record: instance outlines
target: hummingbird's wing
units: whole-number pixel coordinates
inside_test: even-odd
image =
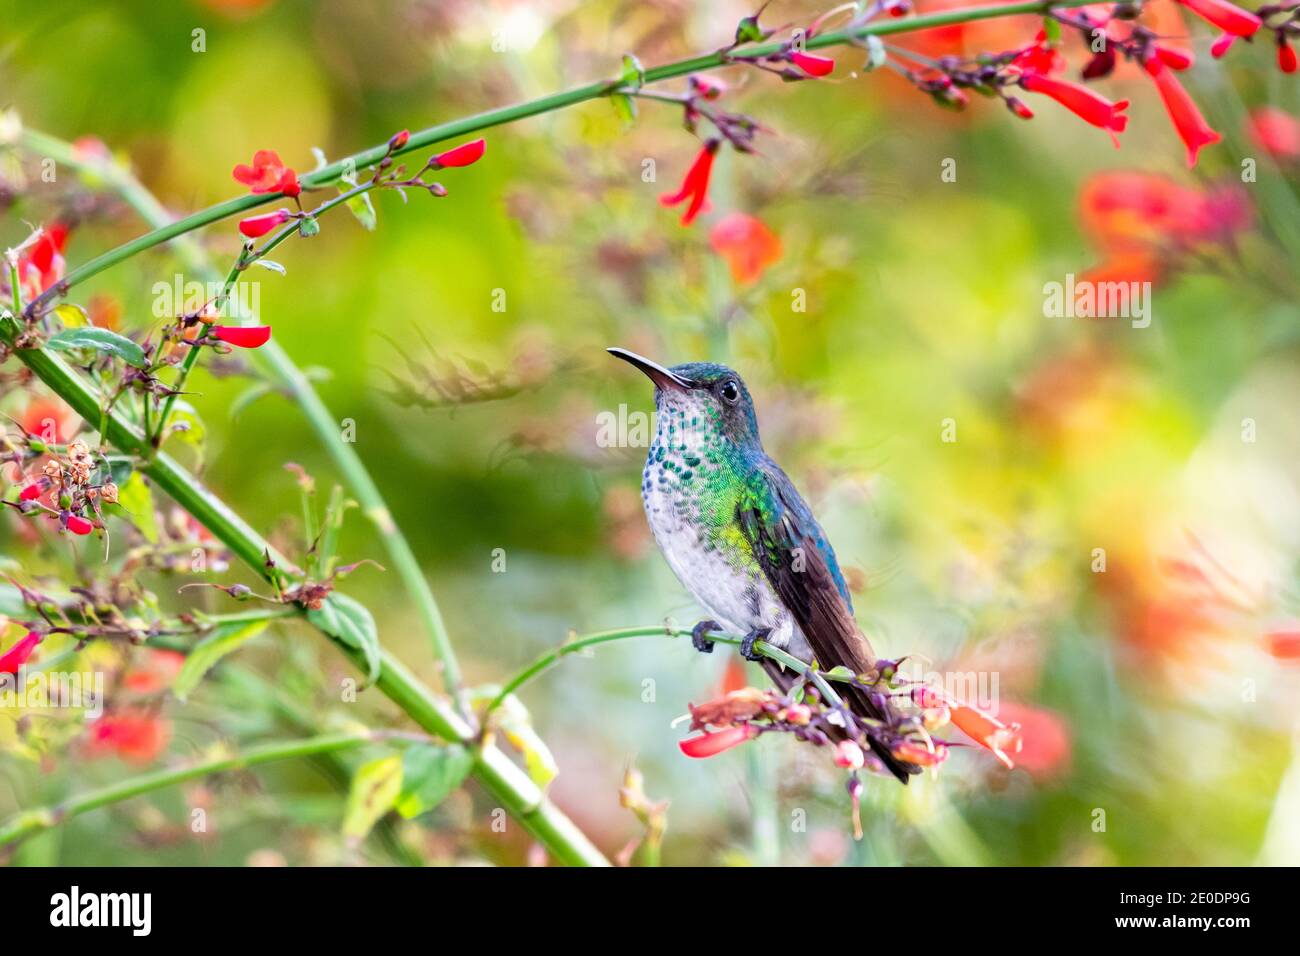
[[[829,669],[842,664],[857,673],[871,671],[877,658],[854,618],[848,590],[829,542],[809,507],[786,474],[769,459],[758,468],[737,508],[737,521],[769,583],[794,618],[822,668]],[[880,704],[862,689],[846,685],[844,696],[856,714],[875,720],[887,719]],[[920,769],[901,763],[873,739],[872,749],[901,781]]]

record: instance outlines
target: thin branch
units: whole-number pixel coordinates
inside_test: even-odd
[[[440,124],[412,134],[404,147],[390,151],[387,141],[299,177],[302,188],[309,189],[332,184],[348,171],[372,165],[388,155],[399,156],[466,135],[607,96],[622,85],[620,80],[601,80],[559,93]],[[213,223],[282,198],[281,192],[240,195],[176,221],[167,221],[150,232],[106,252],[75,269],[27,306],[30,313],[36,314],[73,287],[108,268],[147,249]],[[1054,8],[1065,9],[1085,6],[1095,0],[1027,0],[1023,2],[970,7],[910,17],[862,23],[806,39],[804,46],[809,49],[858,44],[870,36],[885,36],[1008,16],[1045,13]],[[700,55],[645,70],[645,83],[653,83],[742,62],[756,62],[782,52],[788,45],[781,40]]]
[[[15,843],[37,833],[57,826],[69,819],[95,809],[216,773],[250,767],[285,759],[338,752],[391,738],[393,734],[382,732],[324,735],[300,740],[276,742],[249,748],[241,754],[225,754],[179,767],[163,769],[124,780],[68,799],[58,804],[20,812],[0,826],[0,847]]]

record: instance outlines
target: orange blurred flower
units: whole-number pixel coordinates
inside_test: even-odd
[[[764,223],[755,217],[742,213],[731,213],[719,221],[710,232],[710,245],[727,262],[734,280],[738,283],[749,284],[758,279],[766,268],[778,260],[783,252],[780,240]]]
[[[142,695],[158,693],[170,687],[184,662],[186,656],[180,652],[162,649],[150,649],[142,661],[139,661],[124,674],[122,680],[123,687],[133,693]]]
[[[1019,746],[1015,758],[1016,766],[1041,779],[1053,777],[1068,768],[1072,750],[1071,732],[1060,715],[1050,710],[1012,701],[1004,701],[999,704],[999,717],[1010,725],[1019,727]]]

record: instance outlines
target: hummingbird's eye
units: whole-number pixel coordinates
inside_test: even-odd
[[[738,385],[734,380],[728,380],[720,386],[719,393],[723,400],[730,404],[735,404],[738,400],[740,396]]]

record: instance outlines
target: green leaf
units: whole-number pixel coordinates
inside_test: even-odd
[[[109,330],[96,327],[66,328],[50,337],[46,344],[48,348],[57,351],[65,351],[79,349],[90,349],[110,354],[125,361],[129,364],[141,368],[146,367],[147,363],[142,349],[138,344],[123,336]]]
[[[630,125],[635,122],[637,115],[637,109],[635,101],[631,96],[620,93],[610,94],[610,100],[616,111],[625,124]]]
[[[422,744],[406,749],[402,758],[401,787],[394,807],[404,818],[411,819],[435,808],[463,783],[475,763],[473,754],[463,746],[455,745],[444,747]]]
[[[401,790],[402,782],[403,761],[401,755],[393,755],[368,762],[359,767],[352,781],[343,824],[344,837],[358,841],[363,840],[374,826],[393,806]]]
[[[184,701],[205,675],[219,660],[249,640],[261,633],[268,625],[266,620],[247,622],[226,622],[218,626],[195,646],[187,656],[172,686],[172,691],[179,700]]]
[[[851,679],[856,677],[856,673],[851,669],[844,665],[838,665],[823,672],[827,678],[836,679]]]
[[[376,228],[376,214],[369,192],[350,198],[345,204],[365,229],[372,231]],[[349,186],[345,180],[339,187],[340,193],[349,191],[355,184]]]
[[[864,67],[864,71],[871,71],[885,64],[887,57],[886,49],[880,38],[874,35],[868,35],[866,41],[868,57]]]
[[[159,536],[151,491],[142,474],[138,472],[132,472],[124,484],[118,488],[118,504],[149,543],[158,544]]]
[[[327,596],[321,608],[309,611],[306,616],[311,623],[349,647],[361,650],[366,658],[369,684],[378,678],[380,667],[380,649],[377,628],[372,616],[366,607],[355,600],[337,591]]]
[[[620,77],[622,85],[629,87],[635,90],[641,88],[645,81],[645,71],[639,60],[631,53],[624,55],[622,59],[622,72]]]
[[[1043,27],[1047,43],[1054,44],[1060,40],[1061,34],[1061,30],[1060,23],[1054,18],[1050,16],[1043,16]]]

